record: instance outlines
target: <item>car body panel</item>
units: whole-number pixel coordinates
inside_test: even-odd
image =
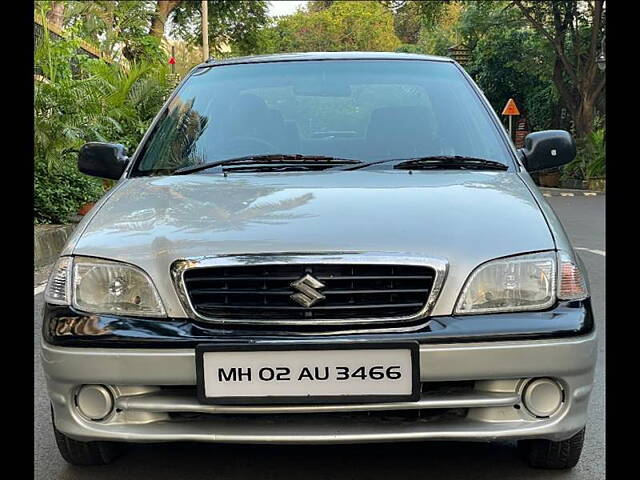
[[[391,408],[408,409],[424,408],[416,402],[379,405],[314,404],[302,406],[228,406],[232,411],[245,412],[245,416],[228,416],[223,405],[202,405],[190,395],[169,396],[160,389],[164,385],[194,386],[196,378],[194,349],[113,349],[67,348],[43,344],[41,358],[48,371],[47,381],[57,428],[72,438],[83,441],[108,440],[131,442],[166,442],[185,441],[251,443],[352,443],[429,440],[450,440],[483,441],[537,438],[564,440],[578,432],[586,423],[588,402],[593,380],[593,369],[597,342],[594,334],[572,338],[525,341],[455,343],[420,346],[421,381],[425,382],[478,379],[473,395],[479,397],[467,416],[430,421],[407,422],[356,418],[349,421],[346,417],[353,412]],[[540,372],[561,380],[566,396],[561,409],[550,418],[536,418],[512,406],[519,399],[528,376],[539,376]],[[73,403],[76,386],[88,378],[109,386],[121,411],[101,421],[90,421],[79,414]],[[183,411],[209,414],[208,418],[187,421],[171,420],[166,411]],[[438,398],[441,408],[454,406],[454,397],[445,394],[441,397],[422,397],[423,400]],[[493,406],[490,397],[507,398],[501,406]],[[342,412],[339,418],[331,417],[330,411]],[[323,412],[325,416],[319,419],[315,414]]]
[[[197,174],[185,176],[145,177],[126,180],[95,213],[74,246],[73,254],[107,258],[135,264],[147,272],[156,284],[170,317],[186,316],[168,274],[171,263],[178,259],[211,255],[356,252],[392,252],[444,258],[449,261],[449,272],[433,315],[450,315],[463,283],[474,268],[491,259],[520,253],[555,249],[555,245],[540,209],[530,192],[516,174],[508,172],[464,171],[373,171],[359,170],[310,174]]]
[[[307,61],[330,60],[407,60],[436,61],[453,63],[454,62],[451,58],[439,56],[407,53],[385,52],[295,52],[293,53],[285,53],[247,56],[234,57],[225,59],[214,59],[201,64],[196,68],[209,67],[220,65],[251,63],[260,63],[290,61]]]

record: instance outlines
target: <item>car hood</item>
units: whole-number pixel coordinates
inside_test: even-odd
[[[442,295],[456,295],[467,276],[476,266],[490,259],[514,254],[555,248],[553,239],[541,210],[527,187],[517,174],[510,172],[456,171],[360,171],[311,173],[239,174],[220,175],[198,174],[180,176],[146,177],[123,180],[78,230],[72,249],[73,254],[115,259],[138,265],[150,274],[162,294],[176,296],[168,280],[170,264],[177,259],[212,255],[265,253],[392,252],[443,258],[449,262],[449,272]],[[174,314],[182,313],[178,305],[172,309]]]

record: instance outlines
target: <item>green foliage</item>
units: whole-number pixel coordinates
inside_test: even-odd
[[[495,110],[499,114],[509,98],[514,98],[522,113],[526,115],[533,129],[540,130],[559,126],[553,124],[554,113],[559,109],[559,97],[551,81],[553,58],[553,53],[545,42],[533,31],[524,27],[521,17],[517,10],[505,9],[505,2],[480,2],[467,5],[461,15],[458,29],[466,44],[472,47],[471,53],[472,61],[465,67],[482,89]]]
[[[78,53],[79,40],[71,28],[72,35],[54,41],[46,33],[36,47],[34,58],[36,67],[43,77],[34,84],[34,158],[36,173],[36,222],[63,222],[69,212],[76,213],[82,203],[95,200],[100,194],[100,181],[94,181],[80,174],[74,166],[79,148],[88,141],[113,141],[125,144],[130,152],[135,149],[146,129],[172,88],[167,63],[132,62],[128,67],[115,63],[111,64]],[[44,205],[49,200],[57,205]],[[59,188],[55,186],[55,182],[62,182]],[[71,65],[78,65],[76,73]]]
[[[532,131],[562,128],[562,125],[557,124],[555,119],[556,113],[560,107],[560,98],[553,84],[541,82],[533,82],[528,91],[523,94],[522,109],[528,118]]]
[[[77,27],[77,35],[98,47],[109,57],[120,60],[124,57],[131,61],[166,61],[167,57],[158,39],[149,36],[149,28],[152,18],[155,13],[156,1],[66,1],[65,10],[65,28],[68,32],[70,27]]]
[[[44,162],[36,162],[34,172],[34,223],[49,223],[60,224],[68,222],[70,217],[76,214],[81,206],[87,203],[96,201],[104,193],[101,181],[83,174],[78,171],[76,164],[72,161],[65,161],[59,163],[53,172],[49,170]]]
[[[443,3],[445,2],[433,2],[441,5],[439,9],[432,11],[430,16],[422,17],[422,24],[419,34],[418,45],[421,45],[423,51],[430,54],[444,56],[448,55],[448,48],[459,44],[461,40],[457,27],[463,8],[463,4],[459,2]]]
[[[423,19],[421,13],[420,4],[416,2],[406,2],[406,4],[394,11],[394,27],[396,35],[400,38],[401,41],[407,44],[416,44],[418,41],[421,28],[423,24]]]
[[[604,178],[606,174],[606,153],[605,144],[606,130],[604,126],[602,127],[597,126],[593,131],[584,138],[577,141],[577,154],[574,160],[563,168],[563,173],[565,177],[586,180]],[[597,120],[596,124],[600,123]]]
[[[77,53],[77,38],[52,41],[46,36],[36,50],[35,61],[46,80],[36,82],[34,91],[35,135],[35,161],[45,161],[50,169],[57,161],[66,159],[86,141],[97,141],[118,140],[129,148],[134,149],[173,86],[167,77],[169,70],[167,64],[133,63],[128,69],[116,63],[109,64],[101,60],[89,58]],[[80,65],[81,76],[74,75],[70,65],[75,62]]]
[[[315,12],[323,10],[330,7],[334,2],[333,0],[311,0],[307,2],[307,10],[310,12]]]
[[[147,128],[173,87],[168,77],[169,69],[168,64],[133,63],[130,68],[125,69],[116,64],[107,64],[103,62],[94,62],[86,67],[92,87],[98,95],[99,106],[104,117],[110,119],[113,126],[118,128],[113,128],[104,132],[112,139],[117,139],[119,143],[123,143],[131,152],[135,149]]]
[[[399,53],[425,54],[427,53],[424,49],[424,47],[420,45],[410,44],[401,44],[395,51]]]
[[[428,27],[433,27],[442,21],[447,15],[447,7],[455,3],[461,3],[450,0],[427,1],[419,0],[379,0],[379,2],[395,14],[415,16],[421,25]]]
[[[258,53],[257,46],[260,40],[258,30],[268,24],[268,2],[261,0],[244,1],[228,0],[209,0],[208,5],[208,15],[209,23],[208,28],[210,49],[219,54],[224,53],[217,48],[222,44],[231,43],[236,53],[243,54]],[[173,11],[171,33],[175,36],[184,39],[193,44],[202,45],[200,1],[181,1]]]
[[[596,60],[604,40],[606,28],[606,2],[602,0],[568,1],[531,1],[515,0],[511,3],[527,24],[554,53],[550,65],[554,67],[552,80],[573,120],[573,128],[577,137],[586,137],[594,128],[594,121],[597,114],[595,108],[605,87],[605,75],[596,67]]]
[[[35,159],[46,163],[50,170],[58,162],[66,159],[88,139],[103,140],[102,132],[120,130],[120,126],[109,116],[104,116],[98,100],[100,93],[93,87],[91,78],[75,75],[72,69],[72,64],[78,64],[82,70],[97,61],[77,53],[78,43],[75,38],[52,41],[46,34],[36,47],[35,56],[35,64],[45,79],[34,84],[34,127]]]
[[[606,130],[602,128],[593,131],[587,138],[586,147],[589,157],[586,168],[587,178],[591,179],[596,178],[603,178],[606,173],[606,159],[605,138]]]
[[[303,11],[278,19],[276,24],[261,33],[260,45],[267,50],[261,53],[309,51],[394,51],[400,44],[399,38],[395,37],[392,13],[378,2],[341,1],[333,3],[327,7],[313,11]]]

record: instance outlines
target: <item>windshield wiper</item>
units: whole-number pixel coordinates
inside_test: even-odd
[[[285,166],[291,167],[300,166],[303,170],[310,169],[322,169],[342,165],[361,164],[361,160],[338,158],[329,156],[315,155],[291,154],[267,154],[263,155],[250,155],[185,167],[175,170],[172,175],[181,175],[188,174],[220,166],[232,165],[240,167],[247,166],[252,166],[244,170],[261,171],[266,171],[272,168],[281,169]]]
[[[509,167],[505,164],[496,161],[473,157],[461,156],[452,156],[440,155],[438,156],[429,156],[403,159],[399,158],[382,160],[368,163],[347,168],[344,170],[355,170],[374,165],[389,163],[396,163],[392,168],[399,169],[465,169],[488,170],[507,170]]]
[[[396,169],[468,169],[491,170],[507,170],[508,166],[500,162],[475,157],[457,156],[429,156],[424,157],[408,159],[393,166]]]

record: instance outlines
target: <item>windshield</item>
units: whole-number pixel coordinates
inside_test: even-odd
[[[388,159],[434,156],[455,156],[479,158],[512,164],[506,146],[477,95],[454,63],[414,60],[325,60],[314,61],[270,62],[206,67],[195,72],[185,83],[167,107],[142,150],[133,173],[138,175],[165,174],[176,169],[250,155],[294,154],[317,155],[370,162]]]

